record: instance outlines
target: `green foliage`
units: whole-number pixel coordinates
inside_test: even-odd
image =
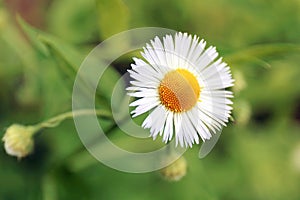
[[[72,43],[77,44],[81,44],[89,42],[94,42],[98,36],[97,21],[95,20],[97,17],[97,12],[95,9],[95,4],[94,0],[75,0],[77,1],[69,0],[62,1],[53,1],[48,10],[47,15],[47,23],[50,32],[58,36],[63,40]]]
[[[39,29],[25,21],[27,11],[21,8],[15,21],[11,1],[0,2],[0,129],[5,130],[11,123],[34,124],[54,115],[71,109],[71,96],[73,84],[79,67],[90,50],[102,41],[116,33],[131,28],[143,26],[161,26],[198,35],[217,47],[221,55],[231,67],[233,75],[237,72],[243,75],[245,87],[236,92],[233,106],[239,113],[234,112],[235,123],[231,123],[223,132],[215,148],[206,158],[199,160],[197,156],[199,148],[189,149],[185,155],[188,165],[187,176],[175,183],[166,182],[155,172],[144,174],[129,174],[116,171],[105,166],[94,159],[84,148],[71,121],[64,122],[58,127],[47,130],[36,137],[35,153],[27,158],[18,161],[6,155],[4,150],[0,150],[0,199],[151,199],[273,199],[300,199],[300,173],[300,152],[296,150],[300,143],[299,127],[300,91],[299,45],[300,25],[299,11],[300,5],[298,0],[285,1],[255,0],[215,0],[211,1],[173,0],[148,1],[128,0],[54,0],[46,6],[47,13],[39,16],[40,10],[32,11],[32,18],[43,17],[44,25]],[[105,71],[105,76],[100,80],[96,95],[97,107],[110,109],[111,94],[120,75],[115,69],[122,71],[132,63],[131,56],[125,55]],[[150,139],[141,145],[138,139],[131,139],[105,119],[101,124],[113,134],[108,136],[114,143],[125,149],[138,152],[163,145],[158,139],[154,142]],[[239,116],[248,115],[242,119],[250,119],[240,123]],[[89,90],[89,82],[81,90]],[[118,99],[116,104],[122,106],[122,99]],[[141,122],[143,118],[137,118],[137,123]],[[28,10],[31,4],[26,2]]]
[[[98,17],[98,24],[100,35],[102,39],[106,39],[114,34],[127,30],[129,27],[129,12],[127,8],[125,3],[121,0],[96,0],[96,6]]]

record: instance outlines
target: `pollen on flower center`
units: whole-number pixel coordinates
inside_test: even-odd
[[[199,98],[200,94],[200,87],[197,79],[192,73],[185,69],[177,69],[170,72],[165,75],[160,84],[158,89],[159,93],[159,97],[162,104],[168,109],[174,112],[183,112],[188,110],[192,108],[197,102]]]

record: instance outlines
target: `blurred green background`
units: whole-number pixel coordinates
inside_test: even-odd
[[[8,156],[2,147],[0,151],[0,199],[176,199],[220,199],[224,200],[243,199],[300,199],[300,64],[300,0],[294,0],[210,0],[197,1],[187,0],[154,0],[150,1],[134,0],[3,0],[0,3],[0,89],[0,138],[5,133],[5,129],[13,123],[34,124],[57,114],[71,109],[71,96],[74,73],[83,59],[93,47],[113,34],[132,28],[148,26],[163,27],[198,35],[217,47],[224,59],[231,67],[236,80],[234,104],[234,114],[235,122],[228,125],[215,148],[206,158],[199,160],[197,145],[187,151],[185,157],[188,163],[187,175],[178,182],[169,182],[161,178],[158,172],[142,174],[128,174],[111,169],[97,162],[86,152],[77,154],[83,147],[78,137],[71,119],[54,128],[46,130],[35,139],[35,153],[21,160]],[[113,64],[116,70],[108,71],[106,83],[107,87],[102,94],[104,103],[109,100],[108,93],[119,73],[129,67],[132,60],[128,56]],[[24,19],[25,23],[17,20],[17,15]]]

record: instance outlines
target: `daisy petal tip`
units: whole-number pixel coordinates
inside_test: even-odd
[[[165,144],[173,138],[175,139],[175,147],[180,146],[186,148],[191,148],[195,144],[199,144],[199,142],[208,140],[228,122],[226,118],[232,109],[229,105],[234,103],[228,98],[233,98],[233,93],[229,92],[219,91],[235,85],[231,75],[230,69],[219,55],[215,46],[210,46],[206,47],[206,41],[195,35],[193,36],[185,32],[179,32],[174,35],[166,35],[161,40],[157,36],[145,45],[141,54],[144,59],[132,58],[136,62],[132,66],[132,70],[128,70],[134,80],[129,82],[134,86],[127,91],[132,91],[127,95],[146,100],[138,100],[130,104],[131,107],[135,106],[138,108],[132,113],[134,118],[139,115],[148,108],[149,114],[142,124],[142,128],[150,128],[151,137],[155,140],[158,135],[162,136],[162,140]],[[171,71],[175,71],[181,75],[185,76],[189,74],[186,82],[188,87],[192,88],[194,97],[195,97],[195,91],[199,91],[199,96],[196,95],[195,101],[189,102],[190,107],[181,109],[182,105],[176,105],[167,90],[160,87],[163,83],[169,86],[173,84],[172,90],[176,91],[176,99],[180,98],[187,95],[186,90],[179,90],[184,82],[178,80],[177,76],[167,76]],[[205,105],[209,107],[203,110],[199,109],[196,113],[191,114],[189,118],[184,117],[185,113],[189,113],[193,107],[197,108],[205,101]],[[205,95],[211,95],[204,92],[215,91],[209,100],[202,100],[201,92]],[[178,70],[180,66],[184,65],[184,72]],[[216,81],[217,79],[216,74],[221,77],[221,81]],[[171,111],[173,114],[170,119],[167,117]],[[157,92],[154,95],[149,91],[150,89]],[[155,106],[146,105],[145,102],[149,102]],[[189,82],[193,76],[198,77],[194,80]],[[220,102],[221,98],[226,98],[225,102]],[[207,69],[207,74],[202,73]],[[197,125],[200,120],[202,125]],[[145,67],[138,67],[145,64]],[[186,127],[187,123],[191,124]],[[194,88],[200,88],[199,90]]]

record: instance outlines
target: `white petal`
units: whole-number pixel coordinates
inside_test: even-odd
[[[175,36],[167,35],[161,41],[157,36],[152,40],[143,49],[142,55],[144,59],[133,58],[135,63],[131,65],[132,69],[128,71],[132,80],[130,81],[131,86],[127,88],[128,95],[139,98],[129,105],[137,107],[132,111],[133,117],[149,112],[149,114],[144,121],[142,127],[150,129],[150,134],[154,139],[160,135],[165,143],[175,137],[176,144],[185,147],[191,147],[195,143],[199,144],[199,137],[204,141],[210,139],[213,134],[227,124],[232,108],[230,105],[233,103],[229,98],[233,98],[233,93],[224,89],[233,86],[234,81],[231,74],[230,69],[226,63],[222,61],[222,58],[217,59],[218,55],[216,48],[211,46],[205,49],[206,43],[204,40],[199,41],[197,36],[192,37],[186,33],[176,33]],[[162,105],[159,99],[158,88],[166,73],[179,68],[183,68],[191,72],[197,79],[201,88],[199,100],[191,110],[180,113],[176,113],[169,110]]]

